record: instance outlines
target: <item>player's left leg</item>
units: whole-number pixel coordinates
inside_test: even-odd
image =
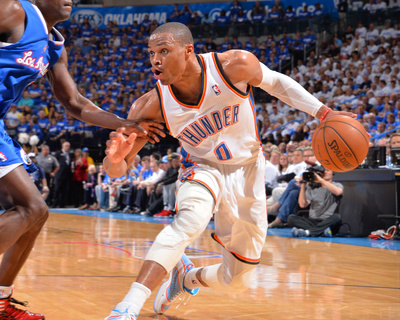
[[[218,291],[221,291],[235,293],[239,293],[244,291],[250,287],[251,279],[257,265],[255,264],[241,261],[231,253],[224,249],[223,250],[223,262],[220,264],[194,269],[186,275],[184,284],[186,288],[190,289],[202,287],[210,287]]]
[[[33,183],[23,167],[19,166],[1,178],[0,179],[0,203],[7,210],[0,217],[0,254],[4,253],[0,267],[0,319],[8,319],[7,316],[14,316],[10,319],[30,319],[34,320],[41,319],[45,319],[43,315],[32,314],[14,307],[9,303],[14,301],[11,297],[13,288],[12,285],[15,279],[28,257],[34,245],[35,240],[38,235],[48,216],[48,209],[37,188]]]

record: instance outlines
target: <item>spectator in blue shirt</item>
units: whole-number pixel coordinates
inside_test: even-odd
[[[186,25],[188,25],[191,19],[191,17],[193,13],[189,6],[186,4],[184,4],[184,5],[181,11],[180,10],[180,14],[179,18],[180,22]]]
[[[40,144],[42,141],[43,143],[44,135],[41,128],[38,123],[38,118],[37,116],[33,116],[30,121],[29,126],[30,124],[30,134],[31,136],[36,135],[39,140],[35,145]],[[30,143],[31,145],[33,144],[31,143]]]
[[[172,22],[179,22],[179,20],[180,12],[178,8],[178,4],[174,4],[172,12],[169,15],[169,20]]]
[[[230,17],[232,22],[236,22],[237,20],[238,14],[239,16],[239,11],[243,9],[239,2],[240,1],[234,0],[232,6],[230,8]]]
[[[322,17],[323,13],[322,7],[320,3],[315,3],[315,10],[313,14],[314,16],[318,18]]]
[[[300,19],[301,20],[305,20],[310,18],[311,16],[309,11],[308,10],[308,6],[306,5],[304,5],[302,10],[299,11],[298,16]]]
[[[31,132],[30,125],[27,121],[26,116],[25,117],[24,115],[20,117],[20,123],[18,127],[17,128],[17,134],[24,133],[30,134],[29,133]]]
[[[222,36],[227,34],[228,32],[231,21],[229,17],[227,16],[225,11],[223,10],[221,10],[220,15],[215,18],[215,22],[216,34],[218,36]]]
[[[139,25],[142,26],[143,26],[145,32],[149,32],[149,29],[152,22],[149,18],[149,16],[150,15],[146,14],[141,24]]]
[[[306,33],[302,38],[302,40],[303,44],[310,45],[315,45],[316,41],[316,38],[314,34],[312,34],[310,28],[308,28],[306,29]]]
[[[202,37],[199,37],[195,43],[194,45],[195,51],[196,53],[200,53],[201,52],[203,47],[206,42],[204,41]]]
[[[225,35],[224,40],[220,45],[221,45],[221,49],[222,51],[226,51],[228,50],[228,46],[231,45],[231,41],[230,43],[229,38],[230,37],[226,36]]]
[[[38,82],[33,82],[27,89],[28,92],[31,99],[32,98],[34,101],[34,105],[38,105],[41,101],[40,100],[42,93],[42,89],[39,87]]]
[[[276,20],[280,20],[282,19],[282,15],[280,13],[277,9],[278,8],[274,5],[271,9],[271,10],[268,14],[268,19],[269,21]]]
[[[266,13],[265,9],[262,5],[261,7],[260,1],[256,1],[254,6],[251,12],[251,22],[253,26],[254,30],[254,36],[258,38],[262,34],[263,30],[263,23],[266,17]]]
[[[294,10],[292,6],[288,6],[285,13],[285,18],[287,21],[291,21],[297,18],[296,12]]]

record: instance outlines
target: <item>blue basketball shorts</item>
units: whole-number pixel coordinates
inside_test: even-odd
[[[0,120],[0,178],[4,176],[14,169],[20,165],[23,165],[26,170],[31,173],[37,170],[36,166],[33,163],[28,157],[26,153],[18,142],[12,139],[5,131],[4,123],[3,120]]]

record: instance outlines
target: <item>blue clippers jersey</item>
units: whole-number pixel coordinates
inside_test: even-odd
[[[26,13],[26,24],[24,33],[21,39],[16,43],[10,44],[0,42],[0,119],[4,118],[11,104],[19,100],[24,89],[38,78],[44,76],[48,69],[52,67],[57,62],[61,55],[63,48],[64,40],[60,33],[55,29],[51,30],[55,40],[49,40],[49,37],[46,24],[43,16],[38,8],[27,0],[19,0]]]

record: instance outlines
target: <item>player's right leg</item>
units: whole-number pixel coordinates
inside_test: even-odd
[[[157,237],[150,250],[142,267],[136,282],[132,285],[131,289],[125,297],[122,302],[118,304],[106,320],[127,320],[136,319],[144,303],[151,293],[163,279],[166,274],[172,270],[171,277],[166,283],[172,283],[175,288],[174,290],[165,290],[159,289],[154,306],[157,313],[159,308],[167,308],[179,297],[185,292],[189,292],[183,286],[184,274],[194,266],[183,254],[187,246],[195,240],[204,230],[208,224],[211,218],[215,204],[214,198],[206,188],[195,182],[185,182],[179,189],[177,195],[178,214],[172,224],[164,228]],[[167,286],[165,283],[160,288]]]
[[[44,319],[45,316],[28,313],[18,309],[10,305],[13,282],[27,259],[33,247],[35,240],[38,235],[48,216],[48,209],[39,191],[30,178],[23,166],[20,165],[0,178],[0,203],[6,210],[0,216],[0,252],[3,256],[0,266],[0,319],[14,319],[35,320]],[[0,173],[7,169],[5,166],[0,167]]]

